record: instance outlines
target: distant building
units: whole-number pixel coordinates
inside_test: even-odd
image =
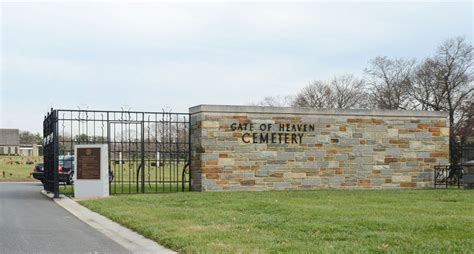
[[[41,145],[31,144],[20,144],[19,151],[19,155],[24,156],[42,156],[42,147]]]
[[[18,155],[19,153],[20,148],[19,129],[0,129],[0,155]]]

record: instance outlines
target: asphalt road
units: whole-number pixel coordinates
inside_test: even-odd
[[[120,245],[78,219],[51,200],[40,193],[42,189],[42,184],[0,183],[0,253],[118,253],[130,253]]]

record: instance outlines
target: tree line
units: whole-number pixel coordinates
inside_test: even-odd
[[[42,135],[38,133],[34,133],[27,131],[19,131],[19,140],[20,144],[26,144],[30,145],[34,144],[38,145],[42,145],[43,141]]]
[[[464,37],[458,37],[445,40],[438,47],[432,55],[418,61],[416,59],[392,58],[385,56],[378,56],[370,60],[361,77],[351,74],[344,74],[335,76],[328,80],[314,80],[294,95],[265,97],[258,105],[265,106],[283,106],[342,109],[371,109],[444,111],[448,113],[448,119],[451,130],[450,139],[452,143],[463,142],[466,137],[472,134],[473,121],[467,121],[473,117],[474,88],[473,47]]]

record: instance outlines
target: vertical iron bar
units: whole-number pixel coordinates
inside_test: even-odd
[[[135,136],[132,142],[133,146],[132,145],[133,162],[134,164],[138,164],[138,157],[142,158],[140,154],[139,156],[138,138],[138,132],[139,128],[138,119],[138,115],[139,114],[135,113],[134,130]],[[141,192],[141,186],[140,188],[141,178],[140,174],[141,172],[141,167],[144,166],[140,163],[136,172],[135,178],[136,184],[136,191],[137,193]],[[140,125],[140,129],[141,131],[141,127]]]
[[[160,141],[161,146],[160,157],[160,161],[163,161],[163,166],[160,171],[160,176],[162,183],[162,192],[165,192],[165,173],[166,163],[166,159],[164,158],[166,153],[165,150],[165,139],[166,141],[165,132],[165,112],[163,111],[162,115],[161,128],[162,126],[161,139],[161,143]]]
[[[179,168],[179,155],[180,157],[179,148],[179,116],[180,115],[176,114],[176,124],[175,122],[176,128],[176,140],[175,138],[176,146],[176,190],[178,193],[179,189]]]
[[[154,121],[155,129],[155,139],[154,141],[156,161],[155,174],[155,192],[158,192],[158,176],[160,164],[159,159],[160,156],[157,154],[159,154],[158,149],[158,126],[157,113],[155,113],[155,123]]]
[[[141,168],[141,184],[142,184],[141,188],[141,192],[144,193],[145,191],[145,146],[144,126],[144,117],[145,117],[144,113],[142,113],[141,130],[141,163],[142,167]]]
[[[111,142],[109,120],[109,112],[107,112],[106,123],[107,121],[107,137],[108,155],[108,179],[110,179],[109,173],[110,174],[112,168],[111,163],[111,148],[112,150]],[[112,192],[112,183],[113,182],[109,181],[109,196]],[[102,141],[103,143],[104,139],[102,136]],[[104,124],[102,121],[102,126],[104,126]],[[103,122],[103,117],[102,120]]]
[[[460,166],[457,171],[457,178],[458,190],[460,187],[460,182],[462,166]]]
[[[130,126],[128,126],[128,138],[126,143],[127,145],[127,159],[128,163],[129,179],[129,193],[131,193],[132,188],[131,183],[132,179],[130,178],[135,174],[131,173],[130,156]],[[121,125],[124,125],[124,123],[121,123]]]
[[[90,139],[88,135],[89,135],[88,128],[89,130],[88,126],[89,128],[88,124],[89,125],[88,117],[88,113],[87,111],[83,111],[85,112],[85,125],[86,125],[85,129],[85,133],[86,143],[88,144],[90,143]]]
[[[191,158],[192,154],[192,146],[191,141],[192,143],[191,134],[191,114],[188,114],[188,145],[187,143],[188,149],[188,179],[189,183],[188,187],[190,192],[191,190],[191,186],[192,182],[191,178],[192,160]]]
[[[93,112],[93,120],[92,118],[93,122],[93,144],[96,144],[96,121],[95,121],[96,119],[95,112]]]
[[[447,167],[445,167],[446,177],[446,182],[445,180],[446,184],[445,182],[446,188],[447,189],[448,188],[449,174],[449,166]]]
[[[172,192],[172,183],[174,179],[173,175],[172,166],[172,134],[171,112],[169,112],[168,115],[168,133],[169,137],[168,141],[169,159],[169,192]]]

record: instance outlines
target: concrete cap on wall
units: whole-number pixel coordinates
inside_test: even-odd
[[[448,113],[440,111],[423,111],[415,110],[417,111],[397,110],[370,110],[348,109],[323,109],[307,108],[285,107],[250,106],[224,105],[199,105],[189,108],[189,113],[194,114],[203,112],[216,113],[256,113],[260,114],[264,113],[275,114],[292,114],[299,115],[297,114],[312,115],[336,115],[359,116],[373,116],[396,117],[413,117],[444,118],[448,118]]]

